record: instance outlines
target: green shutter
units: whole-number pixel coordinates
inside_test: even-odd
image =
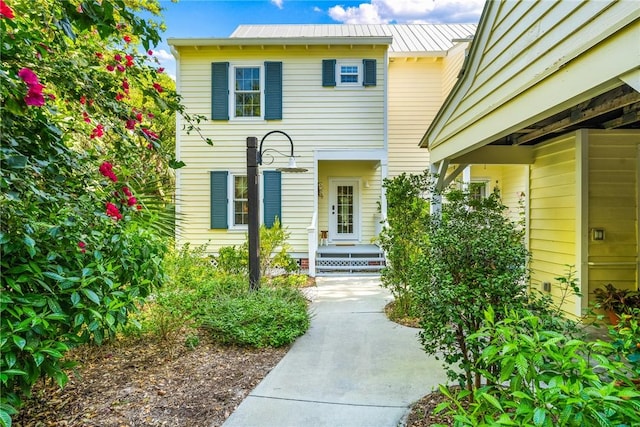
[[[213,62],[212,67],[212,120],[229,120],[229,84],[228,86],[229,78],[229,62]]]
[[[228,229],[228,223],[227,214],[228,212],[228,191],[227,187],[228,183],[228,171],[212,171],[210,174],[210,203],[211,225],[211,229]]]
[[[376,59],[363,59],[363,67],[364,71],[363,76],[363,86],[376,86]]]
[[[322,77],[323,83],[321,84],[325,87],[332,87],[336,86],[336,77],[335,73],[336,59],[327,59],[322,61]]]
[[[264,120],[282,120],[282,62],[265,62],[265,109]]]
[[[265,170],[263,173],[263,178],[264,195],[263,199],[264,207],[263,211],[264,213],[264,223],[267,228],[272,227],[276,217],[279,219],[282,225],[281,206],[281,172],[277,171]]]

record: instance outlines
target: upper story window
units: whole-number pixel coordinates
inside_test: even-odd
[[[261,117],[261,76],[260,67],[235,67],[234,92],[235,117]]]
[[[338,62],[336,69],[337,74],[336,79],[338,86],[362,86],[362,74],[361,70],[362,68],[361,64],[357,63],[342,63]]]
[[[322,59],[322,87],[341,87],[345,88],[368,87],[375,87],[377,84],[377,63],[376,59],[368,59],[356,60],[344,59],[340,60],[334,59]]]
[[[282,61],[266,61],[260,64],[241,62],[242,63],[213,62],[211,70],[212,81],[211,114],[212,120],[222,120],[226,121],[236,119],[243,120],[254,119],[273,120],[281,120],[283,107],[283,84]]]

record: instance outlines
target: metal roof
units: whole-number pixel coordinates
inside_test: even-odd
[[[343,38],[392,37],[392,43],[388,52],[393,56],[416,53],[436,53],[445,52],[455,45],[455,40],[471,38],[476,31],[476,24],[325,24],[321,25],[307,24],[294,24],[292,25],[239,25],[231,35],[229,39],[300,39],[311,38],[315,39],[330,38]]]

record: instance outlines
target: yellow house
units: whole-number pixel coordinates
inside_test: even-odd
[[[508,204],[514,205],[521,195],[525,204],[528,245],[531,253],[532,285],[558,296],[558,290],[554,278],[564,275],[569,264],[575,268],[584,295],[571,301],[564,308],[573,315],[581,315],[592,300],[594,289],[610,283],[620,288],[639,289],[640,152],[640,1],[491,2],[486,4],[461,77],[421,140],[421,146],[429,148],[433,171],[439,173],[439,183],[442,187],[463,174],[465,180],[485,182],[488,189],[498,185]]]
[[[206,145],[198,135],[186,133],[178,122],[177,157],[188,165],[177,172],[178,243],[206,244],[213,254],[223,246],[238,245],[246,239],[248,210],[246,139],[255,136],[263,147],[260,171],[260,219],[269,227],[277,216],[289,233],[294,256],[310,274],[377,272],[384,264],[384,255],[374,242],[387,209],[382,185],[383,179],[405,172],[419,172],[428,167],[429,159],[416,144],[455,82],[464,59],[465,49],[477,26],[462,24],[438,25],[418,24],[414,25],[251,25],[238,27],[229,38],[173,39],[168,40],[177,59],[177,88],[189,113],[205,115],[210,119],[201,125],[202,134],[214,140],[213,146]],[[281,173],[278,169],[286,166],[292,149],[297,166],[308,171],[301,173]]]

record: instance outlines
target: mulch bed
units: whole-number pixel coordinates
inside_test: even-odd
[[[14,420],[14,426],[131,426],[220,426],[248,394],[285,355],[288,348],[258,350],[234,347],[223,347],[210,341],[204,333],[199,333],[200,344],[190,351],[184,344],[184,336],[177,336],[171,340],[163,342],[141,339],[128,339],[98,347],[85,346],[71,353],[70,357],[79,362],[76,374],[70,373],[70,382],[62,390],[55,385],[39,383],[25,406]]]

